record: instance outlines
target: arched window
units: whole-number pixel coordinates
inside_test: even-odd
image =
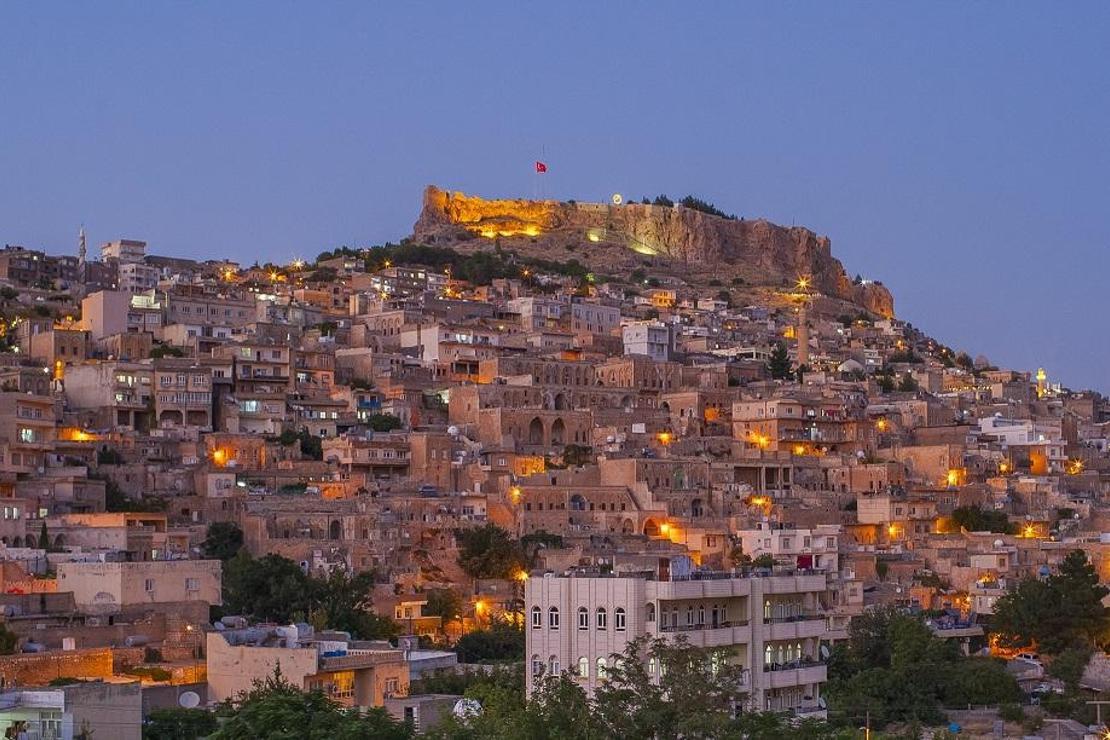
[[[549,628],[553,630],[559,629],[559,621],[560,621],[558,608],[553,606],[549,610]]]
[[[656,617],[656,608],[654,603],[649,603],[646,608],[646,622],[654,622]]]
[[[544,668],[543,662],[538,655],[533,655],[531,660],[533,677],[538,677],[542,675]]]
[[[767,600],[764,605],[764,620],[770,620],[772,617],[772,606],[771,601]]]
[[[531,610],[531,623],[532,629],[542,629],[542,612],[539,606],[534,606]]]
[[[688,606],[686,613],[686,625],[691,627],[694,623],[694,612],[692,606]]]
[[[578,618],[578,630],[588,630],[589,624],[588,609],[584,606],[578,608],[577,612]]]
[[[614,613],[615,619],[615,630],[620,631],[625,631],[626,627],[626,614],[624,608],[617,608]]]
[[[561,672],[559,658],[553,655],[549,657],[548,667],[549,671],[548,675],[553,676],[558,676]]]
[[[705,609],[704,605],[699,605],[698,610],[698,618],[697,622],[700,626],[705,624]]]
[[[604,680],[607,676],[607,660],[603,656],[596,659],[596,675],[599,680]]]
[[[598,608],[596,614],[596,629],[603,630],[607,629],[607,613],[605,608]]]
[[[654,676],[656,672],[657,666],[657,659],[653,656],[649,658],[647,670],[649,675]]]
[[[588,678],[589,670],[589,661],[587,657],[583,656],[578,659],[578,675],[584,678]]]
[[[782,664],[786,662],[784,646],[780,644],[777,649],[777,663]]]
[[[770,666],[774,661],[774,647],[768,644],[765,648],[765,665]]]

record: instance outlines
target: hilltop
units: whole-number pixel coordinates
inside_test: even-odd
[[[671,273],[694,285],[715,281],[754,289],[790,286],[801,276],[810,276],[815,289],[832,298],[843,300],[882,317],[894,316],[893,296],[882,284],[853,280],[832,253],[830,239],[803,227],[786,227],[761,219],[736,219],[709,208],[632,203],[618,205],[567,201],[483,198],[428,186],[424,193],[422,209],[414,228],[413,240],[468,252],[490,248],[491,243],[525,256],[547,259],[575,258],[601,273],[626,274],[641,267],[651,267],[654,273]]]

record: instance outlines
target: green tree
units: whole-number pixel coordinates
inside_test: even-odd
[[[455,534],[459,549],[458,562],[465,572],[473,578],[511,578],[516,571],[524,568],[525,560],[521,547],[507,531],[491,523],[481,527],[456,530]]]
[[[253,559],[246,550],[242,550],[225,564],[223,582],[225,612],[242,615],[263,621],[286,623],[293,621],[294,617],[306,618],[312,603],[311,582],[296,563],[279,555],[270,554],[258,559]]]
[[[1091,648],[1105,643],[1110,632],[1110,614],[1101,601],[1110,591],[1099,582],[1098,575],[1082,550],[1073,550],[1066,556],[1055,573],[1043,580],[1027,579],[1020,582],[996,602],[990,627],[1004,645],[1018,647],[1032,644],[1046,654],[1059,654],[1070,648]]]
[[[278,669],[264,681],[256,681],[250,690],[242,693],[223,710],[230,715],[209,740],[255,740],[260,737],[271,740],[407,740],[415,735],[411,725],[393,720],[383,708],[373,708],[361,715],[358,710],[345,710],[320,691],[304,692],[286,681]]]
[[[909,372],[905,372],[901,377],[898,383],[898,390],[904,392],[914,392],[918,390],[918,384],[914,377]]]
[[[829,663],[826,695],[835,713],[840,716],[859,717],[869,713],[875,725],[880,727],[892,722],[921,722],[936,724],[944,720],[943,707],[964,704],[995,704],[1019,699],[1020,691],[999,660],[963,658],[954,642],[937,638],[920,619],[892,608],[871,609],[852,620],[847,641],[835,648]]]
[[[0,655],[10,655],[15,653],[18,645],[19,639],[18,635],[9,629],[6,624],[0,623]]]
[[[423,610],[424,614],[430,616],[439,616],[446,622],[453,619],[461,614],[464,608],[463,598],[454,589],[444,588],[440,589],[432,589],[425,592],[427,603]]]
[[[352,576],[341,570],[335,570],[325,579],[309,578],[310,588],[314,595],[310,609],[313,622],[320,628],[336,629],[348,632],[358,639],[386,639],[399,635],[399,626],[390,618],[375,614],[372,610],[372,597],[374,574],[368,570]]]
[[[500,620],[494,619],[488,628],[469,632],[461,637],[454,647],[462,663],[483,663],[513,661],[523,661],[525,652],[525,636],[522,628],[508,620]]]
[[[388,432],[393,430],[400,429],[403,425],[401,419],[391,414],[378,413],[370,416],[367,420],[368,425],[374,432]]]
[[[226,561],[236,556],[242,548],[244,543],[243,533],[239,526],[232,522],[214,522],[207,527],[206,538],[202,544],[203,551],[206,558],[215,559]]]
[[[971,532],[980,532],[987,531],[996,533],[1011,534],[1016,533],[1016,528],[1010,521],[1008,516],[1003,512],[991,510],[985,510],[977,506],[966,506],[955,509],[952,514],[952,518],[955,523],[964,529]]]
[[[781,341],[776,343],[772,350],[767,364],[767,368],[772,378],[777,379],[790,379],[794,376],[786,345]]]

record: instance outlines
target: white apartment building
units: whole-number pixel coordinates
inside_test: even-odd
[[[828,639],[828,628],[821,599],[826,590],[826,575],[812,572],[746,577],[728,573],[695,573],[684,576],[648,573],[617,575],[582,574],[550,575],[529,578],[525,588],[527,689],[530,694],[543,676],[563,672],[575,678],[590,696],[605,679],[607,668],[630,641],[642,636],[671,638],[682,634],[693,646],[720,649],[720,659],[742,665],[749,709],[820,713],[821,685],[827,680],[821,645]],[[653,675],[659,669],[649,661],[646,669]]]
[[[674,343],[674,334],[671,326],[657,321],[634,322],[625,326],[622,331],[624,355],[644,355],[656,361],[668,361],[673,353]]]

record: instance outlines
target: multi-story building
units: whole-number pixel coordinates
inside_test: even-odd
[[[742,666],[749,709],[816,713],[826,675],[822,646],[828,630],[821,597],[826,591],[826,574],[813,572],[785,572],[763,577],[721,573],[689,572],[678,560],[662,561],[658,571],[610,575],[574,573],[530,577],[525,586],[527,689],[530,694],[542,676],[566,671],[590,696],[606,678],[606,670],[632,640],[643,636],[669,639],[682,635],[694,646],[718,651],[718,659]],[[648,673],[656,676],[661,667],[647,663]]]
[[[154,362],[154,383],[155,417],[160,428],[191,427],[206,431],[212,431],[212,371],[210,367],[200,366],[188,360],[166,358]]]

